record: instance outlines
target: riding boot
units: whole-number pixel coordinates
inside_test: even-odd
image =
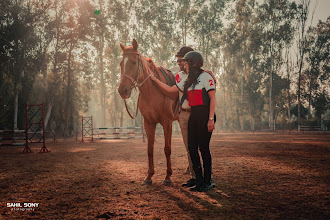
[[[183,187],[191,187],[195,186],[196,182],[196,179],[190,178],[192,179],[190,179],[185,183],[182,184]]]
[[[202,187],[204,180],[201,170],[199,170],[201,171],[197,173],[196,171],[196,185],[194,187],[190,188],[190,191],[197,191]]]
[[[204,169],[204,181],[202,185],[198,190],[200,192],[204,192],[214,187],[212,185],[211,182],[211,172],[212,174],[211,170],[213,169]]]

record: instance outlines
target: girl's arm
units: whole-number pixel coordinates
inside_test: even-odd
[[[214,121],[215,109],[216,100],[215,95],[215,90],[212,90],[208,92],[208,93],[210,100],[210,109],[209,114],[208,127],[208,131],[211,132],[215,129]]]
[[[154,81],[164,94],[172,99],[175,99],[178,95],[179,90],[176,85],[175,85],[171,87],[164,83],[159,80],[152,75],[151,74],[151,79]]]

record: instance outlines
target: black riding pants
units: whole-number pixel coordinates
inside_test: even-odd
[[[209,117],[209,106],[194,106],[191,108],[191,112],[188,124],[188,147],[196,177],[198,179],[203,178],[205,183],[209,183],[211,178],[212,168],[212,160],[210,152],[209,145],[212,133],[208,132],[207,126]],[[200,158],[198,150],[200,151],[202,157],[203,165],[204,173],[202,169]]]

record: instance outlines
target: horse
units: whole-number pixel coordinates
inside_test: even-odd
[[[159,123],[163,126],[165,142],[164,150],[166,158],[167,167],[165,180],[163,180],[163,184],[171,184],[172,167],[171,164],[171,148],[172,126],[172,122],[177,119],[177,115],[174,110],[177,104],[174,98],[170,98],[163,93],[161,91],[153,82],[150,78],[151,74],[158,78],[163,82],[167,81],[160,70],[154,63],[152,59],[143,57],[138,51],[138,42],[133,38],[132,46],[126,47],[120,44],[122,51],[122,59],[120,63],[121,73],[121,77],[118,88],[118,91],[120,95],[124,100],[130,98],[132,89],[137,87],[139,91],[138,107],[144,119],[144,125],[147,136],[148,172],[147,176],[144,181],[144,184],[152,184],[152,177],[154,174],[154,146],[156,125]],[[173,84],[175,80],[173,74],[169,74],[173,79]]]

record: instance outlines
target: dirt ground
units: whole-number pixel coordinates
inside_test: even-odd
[[[165,154],[163,150],[164,142],[162,136],[157,136],[155,147],[155,172],[152,185],[142,185],[147,173],[147,158],[146,143],[142,143],[142,139],[116,140],[107,140],[81,144],[71,139],[52,143],[50,139],[46,144],[52,153],[37,153],[42,146],[35,144],[31,146],[34,153],[22,154],[22,147],[0,147],[0,219],[330,219],[330,189],[329,185],[330,173],[330,133],[286,133],[278,132],[276,133],[221,133],[213,135],[211,145],[214,179],[218,187],[204,193],[190,191],[186,188],[180,187],[182,183],[189,179],[189,175],[183,174],[187,166],[186,155],[181,136],[174,135],[172,141],[173,186],[162,185],[166,170]],[[40,203],[34,210],[12,210],[6,203]]]

